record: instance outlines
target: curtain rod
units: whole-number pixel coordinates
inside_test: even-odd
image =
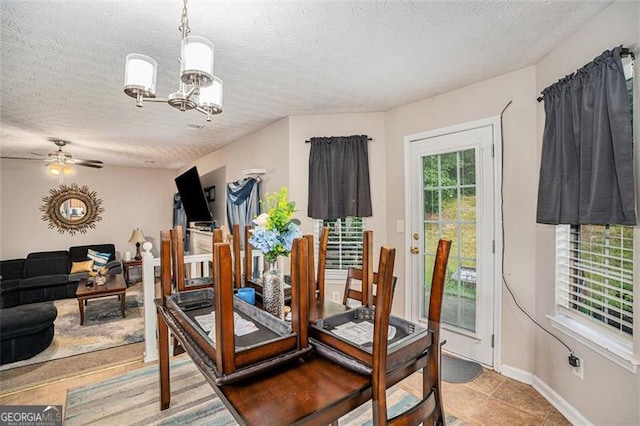
[[[370,137],[367,137],[368,142],[369,141],[370,141],[374,140]],[[305,143],[309,143],[312,141],[310,140],[306,140]]]
[[[625,57],[630,56],[632,60],[635,60],[635,56],[633,52],[633,51],[630,50],[630,48],[623,47],[620,52],[621,56],[621,57]],[[540,102],[543,100],[543,96],[542,95],[536,99],[538,100],[536,101]]]

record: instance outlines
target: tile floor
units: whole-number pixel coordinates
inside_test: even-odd
[[[443,382],[443,397],[446,411],[459,419],[453,426],[474,425],[571,425],[568,421],[538,393],[532,387],[502,376],[492,371],[484,370],[478,378],[472,382],[464,384],[452,384]],[[141,359],[100,370],[56,381],[43,385],[5,394],[0,389],[0,404],[15,405],[66,405],[66,390],[96,382],[146,366]],[[400,386],[418,395],[421,388],[421,377],[416,374],[402,382]]]

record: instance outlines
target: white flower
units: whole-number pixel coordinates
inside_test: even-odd
[[[269,215],[266,213],[262,213],[255,219],[253,221],[254,224],[259,227],[266,227],[267,222]]]

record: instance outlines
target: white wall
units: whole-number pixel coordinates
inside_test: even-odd
[[[47,174],[41,162],[21,160],[0,160],[1,194],[0,226],[1,230],[0,258],[5,259],[23,257],[33,251],[66,250],[71,246],[101,243],[113,243],[121,256],[126,251],[135,252],[135,245],[128,242],[133,229],[137,227],[142,229],[149,242],[157,243],[160,231],[172,227],[172,200],[175,187],[173,180],[175,172],[171,170],[137,168],[107,167],[98,170],[76,166],[76,173],[64,179],[66,184],[75,183],[88,186],[103,201],[102,206],[105,210],[95,229],[89,229],[86,234],[78,233],[71,237],[68,233],[59,234],[56,229],[50,229],[42,218],[40,208],[43,204],[42,198],[49,195],[49,190],[58,186],[58,179]]]
[[[238,180],[244,177],[242,171],[256,168],[267,169],[267,174],[262,177],[261,189],[262,194],[278,191],[280,187],[288,185],[289,173],[289,158],[288,154],[289,136],[289,118],[284,118],[262,129],[221,148],[183,168],[180,173],[196,165],[201,176],[205,175],[224,166],[226,174],[226,183]],[[216,199],[226,200],[226,187],[218,188],[216,185]],[[222,224],[226,224],[226,212],[224,218],[215,218]]]
[[[535,288],[532,259],[534,254],[536,183],[536,165],[530,160],[536,156],[535,125],[535,87],[533,66],[393,110],[385,113],[386,143],[387,230],[390,245],[398,248],[396,260],[396,273],[399,277],[394,310],[399,314],[404,314],[404,295],[408,290],[404,273],[404,265],[407,248],[404,241],[405,235],[395,232],[397,220],[405,220],[404,168],[403,145],[405,136],[498,115],[509,101],[513,101],[512,105],[505,111],[503,123],[505,257],[505,275],[527,309],[534,311]],[[503,363],[528,371],[534,371],[534,329],[504,292],[503,297],[502,355]],[[420,232],[408,228],[409,224],[405,222],[406,232]],[[498,283],[499,292],[504,288]]]
[[[536,354],[535,375],[550,386],[590,421],[596,424],[640,424],[640,376],[630,373],[564,334],[559,334],[584,361],[584,381],[573,375],[567,365],[567,350],[542,331],[536,334]],[[638,2],[617,2],[562,43],[536,65],[536,83],[538,92],[568,74],[581,67],[603,51],[621,44],[634,49],[638,58],[640,8]],[[554,314],[554,252],[555,242],[554,226],[536,225],[535,279],[536,317],[549,328],[551,326],[545,315]],[[539,168],[544,122],[544,109],[541,103],[537,108],[537,124],[536,163]],[[635,150],[638,155],[638,105],[636,101],[635,110]],[[640,343],[636,336],[636,344]]]
[[[215,199],[213,202],[209,202],[209,206],[213,219],[217,221],[219,225],[225,224],[226,208],[226,195],[225,191],[226,185],[226,167],[224,166],[216,169],[210,172],[205,175],[201,176],[201,182],[203,187],[214,186],[215,188]]]

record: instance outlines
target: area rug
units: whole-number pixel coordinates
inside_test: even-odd
[[[482,366],[478,363],[452,356],[443,353],[441,358],[442,368],[442,380],[451,383],[465,383],[473,381],[477,377],[479,376],[482,371]]]
[[[114,425],[118,424],[135,425],[237,425],[236,421],[189,358],[172,362],[170,370],[171,378],[171,407],[161,412],[159,408],[159,383],[157,366],[148,367],[83,387],[70,390],[67,395],[64,425]],[[396,385],[388,391],[389,410],[391,414],[400,412],[418,401],[417,397]],[[371,425],[371,402],[364,404],[339,420],[340,425]],[[455,424],[457,419],[447,414],[447,424]]]
[[[89,300],[85,308],[85,325],[81,326],[78,303],[76,298],[53,301],[58,311],[58,315],[54,323],[55,332],[53,341],[49,347],[42,352],[29,359],[0,366],[0,371],[80,354],[144,341],[144,333],[143,286],[141,282],[127,289],[126,296],[126,318],[122,318],[120,308],[120,302],[116,296]]]

